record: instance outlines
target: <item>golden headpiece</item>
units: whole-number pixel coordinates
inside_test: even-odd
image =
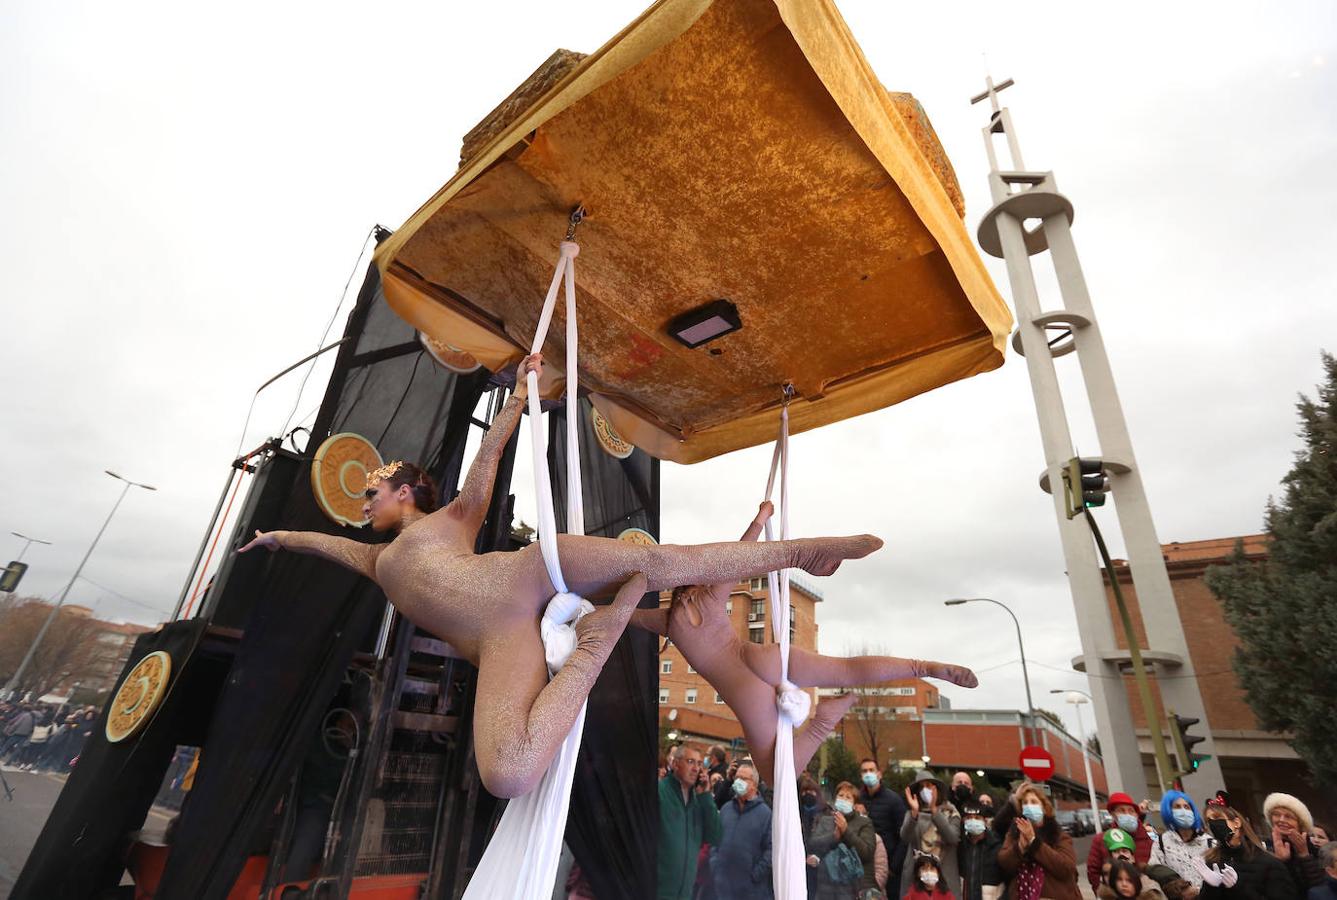
[[[366,482],[366,489],[370,490],[376,488],[382,479],[387,479],[395,475],[403,465],[403,461],[393,461],[374,470],[367,475]]]

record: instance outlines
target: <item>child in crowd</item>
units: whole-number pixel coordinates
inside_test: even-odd
[[[941,864],[934,856],[921,854],[915,857],[913,865],[913,873],[909,888],[902,900],[955,900],[953,893],[945,881]]]

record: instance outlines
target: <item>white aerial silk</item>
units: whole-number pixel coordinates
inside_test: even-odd
[[[790,581],[788,569],[768,573],[771,619],[780,650],[782,688],[777,693],[777,727],[774,754],[774,773],[772,821],[772,863],[774,896],[779,900],[806,900],[807,894],[804,846],[799,813],[794,758],[793,731],[807,719],[811,702],[809,695],[788,681],[790,610]],[[780,432],[776,444],[766,490],[766,500],[772,497],[778,469],[780,481],[780,540],[789,540],[788,463],[788,403],[782,407]],[[768,519],[765,527],[767,540],[774,540],[772,521]]]
[[[571,730],[538,785],[527,795],[510,800],[463,896],[465,900],[550,900],[560,858],[576,759],[586,718],[587,702],[583,703]],[[531,371],[527,376],[528,404],[539,522],[538,529],[541,552],[549,577],[558,591],[546,608],[540,626],[550,675],[560,669],[576,646],[574,622],[594,608],[588,601],[568,592],[560,567],[554,509],[540,405],[537,375]],[[567,533],[584,534],[584,523],[578,435],[577,332],[575,302],[574,259],[580,250],[577,243],[564,241],[530,352],[540,352],[550,324],[560,284],[565,283],[566,315]]]

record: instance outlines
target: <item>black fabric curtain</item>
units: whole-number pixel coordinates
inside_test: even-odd
[[[196,714],[200,697],[213,696],[226,666],[197,660],[197,651],[206,624],[201,620],[171,623],[137,639],[116,689],[133,666],[152,651],[164,651],[172,658],[168,692],[155,715],[139,734],[116,744],[105,738],[106,707],[89,737],[11,893],[12,900],[40,900],[90,898],[116,886],[121,879],[128,835],[141,827],[177,744],[201,743],[207,717]]]
[[[367,647],[386,606],[383,593],[369,580],[315,557],[278,552],[245,559],[247,565],[264,566],[256,600],[204,746],[195,785],[179,821],[174,845],[191,851],[169,856],[158,899],[225,898],[249,854],[267,851],[276,806],[314,736],[356,650]],[[369,270],[344,335],[353,338],[341,350],[307,446],[308,456],[329,433],[354,432],[372,441],[384,459],[417,462],[437,478],[447,499],[453,491],[470,417],[490,374],[484,371],[462,376],[438,366],[417,342],[415,330],[388,309],[374,264]],[[279,528],[325,532],[356,540],[382,540],[370,533],[333,524],[317,507],[310,487],[308,458],[295,469]]]
[[[655,777],[657,758],[657,636],[629,627],[607,662],[590,695],[585,730],[577,765],[565,838],[596,897],[610,900],[654,897],[659,816]],[[622,460],[605,451],[593,429],[593,408],[587,399],[579,402],[583,499],[587,534],[615,538],[629,528],[639,528],[659,540],[659,462],[638,449]],[[550,415],[549,460],[559,530],[565,530],[565,410]],[[651,593],[642,598],[641,608],[657,608],[659,595]]]

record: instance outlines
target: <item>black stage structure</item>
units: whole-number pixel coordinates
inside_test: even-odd
[[[168,624],[138,639],[125,671],[151,652],[166,649],[174,661],[166,698],[146,727],[121,744],[106,741],[100,720],[14,886],[15,900],[133,897],[123,881],[126,853],[179,746],[201,747],[197,775],[173,830],[154,898],[164,900],[226,898],[244,871],[264,873],[254,897],[342,897],[379,876],[421,876],[418,896],[438,900],[460,897],[504,805],[483,790],[472,754],[471,719],[476,669],[398,615],[374,583],[314,557],[281,552],[231,555],[222,563],[195,617]],[[457,492],[470,430],[486,428],[511,388],[511,373],[456,373],[439,366],[384,299],[375,265],[368,268],[319,412],[301,453],[276,440],[233,465],[251,467],[253,481],[225,549],[231,551],[256,529],[317,530],[370,541],[377,536],[333,524],[320,510],[311,490],[309,453],[328,435],[353,431],[373,442],[385,459],[417,460],[437,479],[445,502]],[[624,635],[595,686],[578,764],[566,840],[596,897],[633,898],[653,896],[658,818],[654,778],[657,748],[657,643],[654,636],[631,629]],[[593,431],[589,401],[581,399],[582,463],[588,533],[614,537],[633,527],[659,537],[659,463],[639,450],[620,460],[602,449]],[[506,448],[478,551],[519,549],[527,540],[513,525],[510,487],[516,439]],[[563,407],[551,414],[549,455],[560,528],[564,510]],[[656,607],[657,595],[648,594],[641,606]]]

